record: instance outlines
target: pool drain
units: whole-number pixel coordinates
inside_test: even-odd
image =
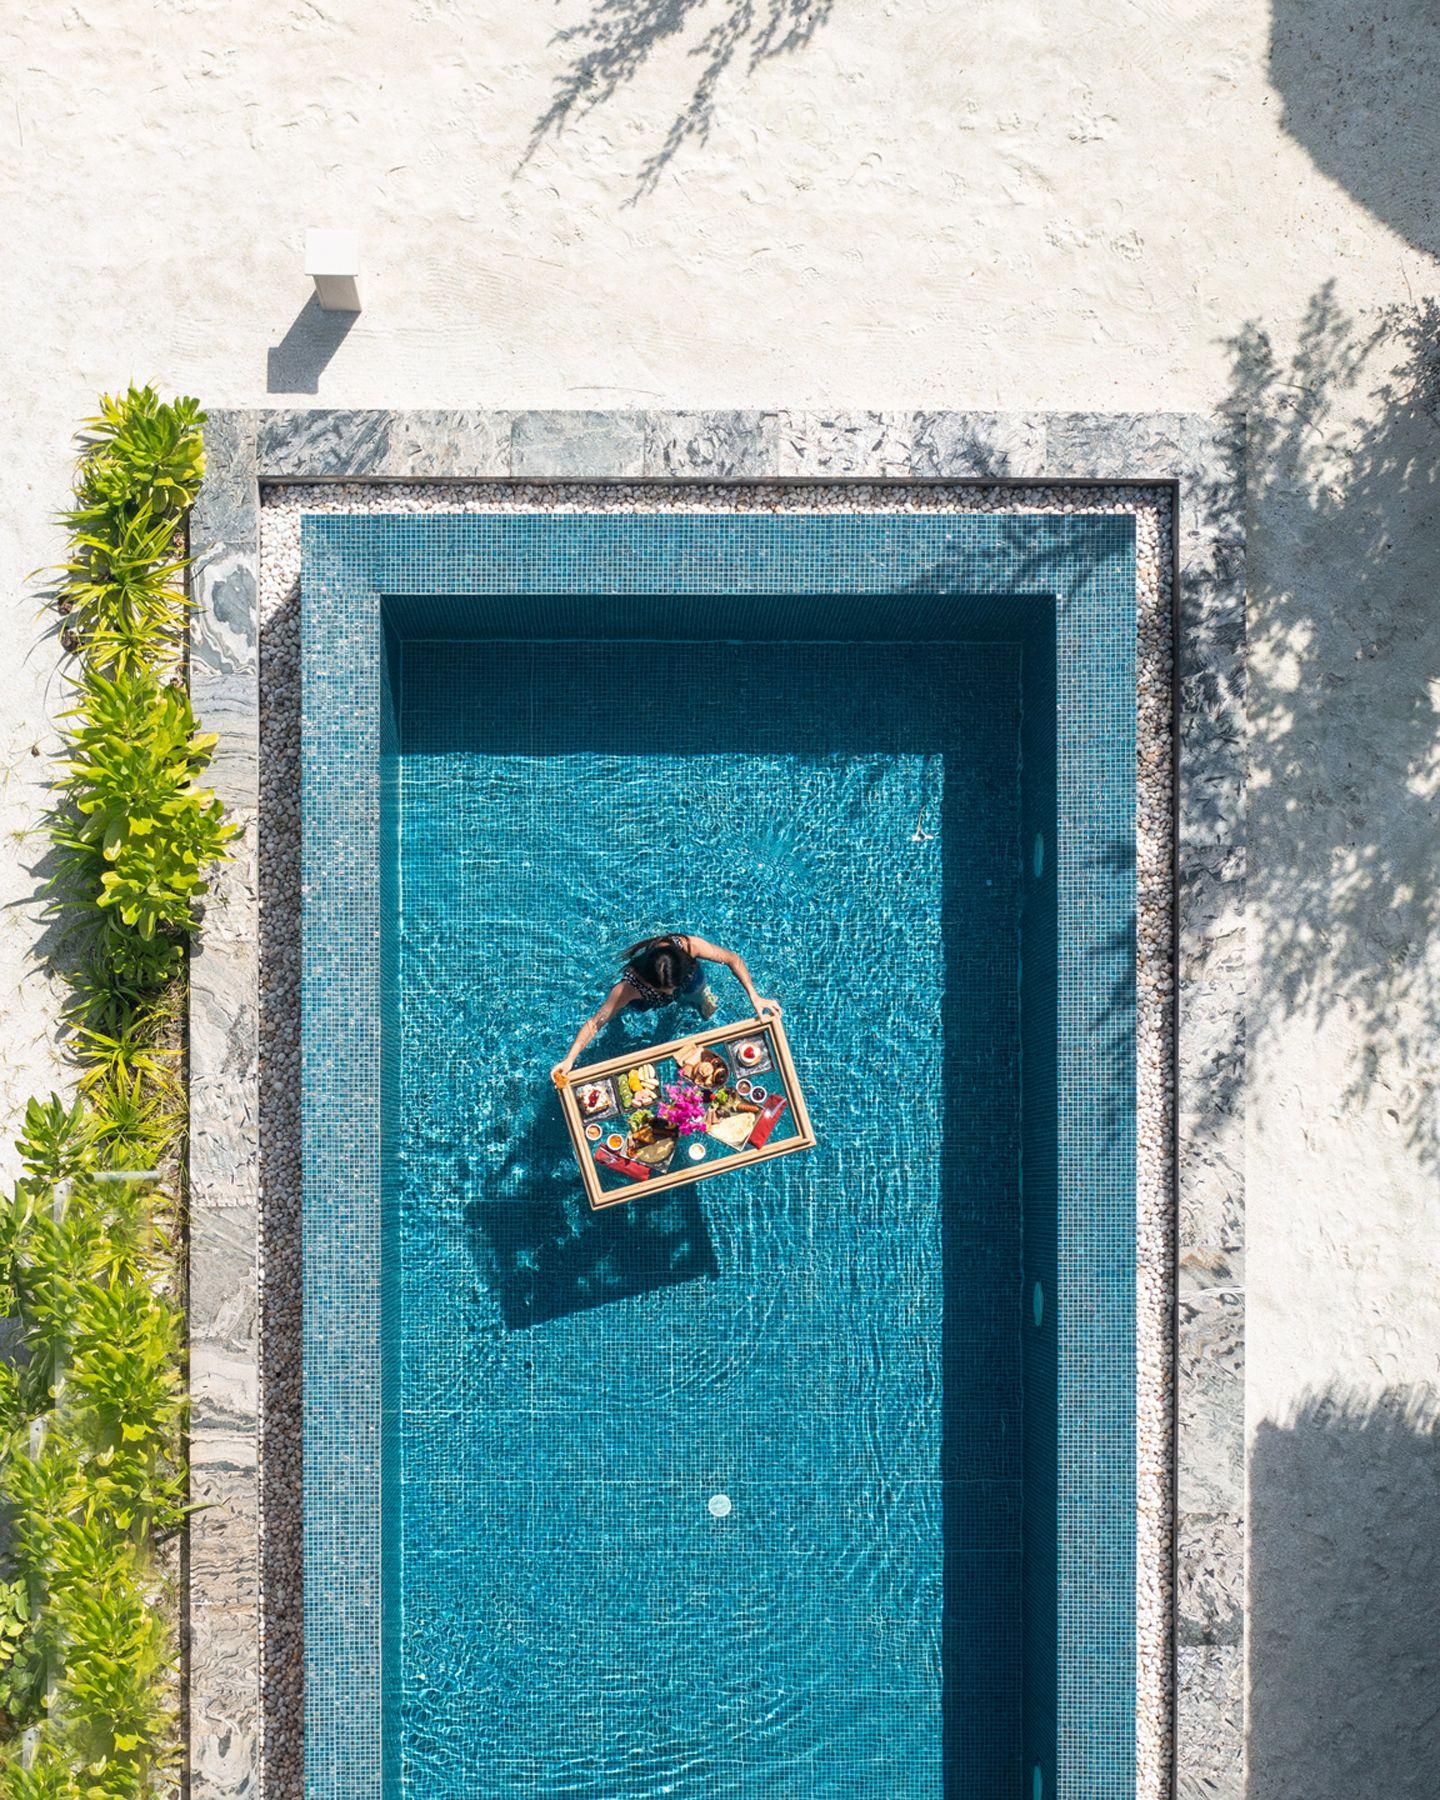
[[[707,1504],[709,1513],[716,1519],[721,1519],[730,1515],[732,1508],[732,1502],[728,1495],[721,1493],[717,1493],[711,1496]]]

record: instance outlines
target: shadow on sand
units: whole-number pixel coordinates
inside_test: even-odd
[[[1440,1758],[1440,1682],[1435,1669],[1440,1627],[1440,1446],[1434,1390],[1396,1387],[1373,1399],[1333,1389],[1307,1399],[1289,1422],[1262,1422],[1256,1434],[1252,1462],[1251,1661],[1255,1673],[1249,1723],[1252,1800],[1352,1800],[1371,1795],[1391,1800],[1431,1800]]]
[[[1249,681],[1251,860],[1247,887],[1258,953],[1250,978],[1249,1016],[1254,1027],[1300,1015],[1343,1032],[1353,1046],[1340,1102],[1348,1109],[1379,1107],[1399,1143],[1431,1168],[1438,1159],[1432,1111],[1434,1046],[1440,1039],[1440,992],[1432,951],[1440,921],[1440,837],[1435,830],[1440,629],[1433,574],[1440,561],[1440,302],[1394,309],[1363,327],[1344,311],[1329,284],[1311,299],[1293,356],[1282,359],[1258,325],[1245,328],[1231,344],[1236,455],[1244,455],[1251,512],[1263,520],[1267,555],[1251,563]]]
[[[688,52],[699,68],[692,90],[674,117],[663,140],[644,161],[637,178],[634,199],[652,191],[672,158],[689,141],[704,143],[713,125],[717,88],[736,62],[751,72],[767,61],[804,48],[829,17],[835,0],[726,0],[717,13],[708,0],[599,0],[586,20],[559,32],[554,41],[565,48],[570,62],[556,80],[549,105],[534,125],[521,166],[549,139],[556,138],[571,124],[612,99],[668,43],[694,37]]]
[[[289,326],[280,342],[267,350],[266,392],[272,394],[314,394],[318,392],[320,377],[356,322],[358,314],[324,310],[312,294]]]
[[[1440,108],[1436,95],[1436,47],[1440,40],[1440,9],[1434,0],[1273,0],[1269,77],[1283,101],[1282,127],[1305,148],[1319,169],[1343,186],[1370,213],[1427,255],[1440,254],[1440,201],[1434,176],[1440,157]]]

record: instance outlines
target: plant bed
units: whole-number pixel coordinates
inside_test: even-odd
[[[208,876],[234,831],[216,798],[199,786],[215,740],[198,730],[185,686],[184,522],[203,472],[202,413],[192,399],[163,404],[150,388],[103,400],[82,439],[68,549],[55,596],[72,693],[47,831],[53,850],[50,892],[61,946],[55,961],[71,992],[63,1027],[75,1074],[75,1098],[30,1101],[18,1145],[22,1174],[0,1210],[0,1300],[12,1324],[12,1355],[0,1368],[0,1496],[10,1515],[11,1570],[0,1600],[0,1794],[11,1800],[124,1800],[179,1788],[179,1662],[175,1585],[186,1500],[181,1154],[186,1122],[182,1027],[186,962]]]

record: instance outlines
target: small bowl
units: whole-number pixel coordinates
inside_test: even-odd
[[[751,1095],[752,1091],[752,1083],[746,1078],[742,1078],[738,1080],[736,1086],[737,1092],[743,1097],[747,1097]]]
[[[752,1084],[750,1088],[750,1092],[749,1096],[753,1102],[763,1102],[767,1096],[767,1090],[762,1085],[756,1084]]]
[[[624,1149],[625,1140],[623,1136],[617,1133],[611,1133],[606,1140],[607,1148],[617,1153]]]
[[[704,1160],[707,1154],[706,1148],[701,1142],[690,1145],[688,1153],[689,1159],[693,1162]]]
[[[597,1124],[593,1123],[586,1127],[586,1137],[593,1143],[598,1143],[603,1135],[601,1127]]]

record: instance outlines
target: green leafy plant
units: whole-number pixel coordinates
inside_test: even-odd
[[[17,1145],[23,1168],[32,1181],[51,1184],[75,1176],[90,1166],[92,1132],[83,1104],[78,1101],[68,1107],[54,1094],[48,1100],[30,1099],[27,1103],[24,1126]]]
[[[82,454],[76,488],[77,507],[66,517],[75,529],[103,534],[108,522],[141,513],[179,520],[194,502],[204,470],[202,426],[206,417],[195,398],[185,397],[163,403],[150,385],[138,389],[132,384],[124,396],[101,396],[98,413],[86,421],[82,429]]]
[[[53,1742],[46,1741],[39,1746],[34,1763],[28,1769],[16,1763],[6,1767],[3,1776],[3,1791],[7,1800],[81,1800],[82,1790],[58,1747]]]
[[[142,1065],[127,1073],[123,1067],[86,1086],[97,1157],[106,1168],[116,1170],[152,1168],[167,1156],[184,1125],[184,1109],[170,1067],[149,1075]]]
[[[0,1582],[0,1729],[21,1730],[38,1715],[43,1701],[46,1672],[46,1657],[29,1597],[27,1582],[23,1578]]]
[[[156,1197],[145,1182],[86,1167],[73,1114],[54,1101],[32,1107],[26,1170],[0,1214],[0,1268],[24,1328],[23,1350],[3,1394],[5,1451],[0,1457],[0,1497],[12,1516],[11,1553],[18,1581],[0,1644],[0,1699],[13,1731],[33,1722],[79,1780],[78,1793],[117,1799],[151,1792],[173,1732],[174,1708],[168,1675],[175,1659],[170,1627],[151,1566],[152,1547],[181,1526],[186,1510],[180,1436],[184,1412],[181,1312],[162,1286],[170,1267],[171,1243],[157,1223]],[[39,1764],[24,1771],[13,1758],[0,1769],[0,1794],[24,1793]],[[36,1166],[71,1169],[57,1184],[36,1179]]]
[[[219,801],[196,785],[216,740],[197,731],[187,694],[173,686],[161,685],[149,670],[139,669],[107,677],[92,670],[81,681],[78,703],[70,712],[69,758],[61,788],[65,799],[52,834],[63,855],[55,884],[74,904],[98,906],[104,912],[107,935],[150,943],[158,932],[171,943],[194,929],[194,902],[205,890],[205,870],[221,853],[232,832]],[[168,959],[156,964],[158,978],[169,972]],[[131,967],[134,946],[123,964]]]
[[[176,526],[193,500],[203,473],[202,413],[193,398],[162,403],[152,388],[132,388],[122,397],[102,396],[99,414],[87,421],[73,507],[65,516],[72,534],[70,554],[61,571],[60,605],[84,643],[89,665],[97,669],[155,667],[178,650],[186,604],[182,580],[186,564],[178,548]]]
[[[202,415],[193,399],[162,403],[151,388],[129,388],[86,423],[57,601],[78,663],[50,834],[59,854],[53,899],[72,922],[68,1041],[79,1098],[30,1100],[17,1143],[22,1174],[0,1206],[0,1301],[20,1334],[15,1353],[0,1361],[0,1502],[9,1514],[9,1570],[0,1585],[0,1796],[5,1800],[134,1800],[172,1787],[176,1752],[173,1613],[154,1552],[185,1520],[183,1332],[164,1170],[175,1170],[186,1119],[177,1066],[186,948],[199,923],[198,903],[232,833],[217,799],[200,785],[215,740],[199,730],[182,682],[185,608],[182,524],[203,472]]]

